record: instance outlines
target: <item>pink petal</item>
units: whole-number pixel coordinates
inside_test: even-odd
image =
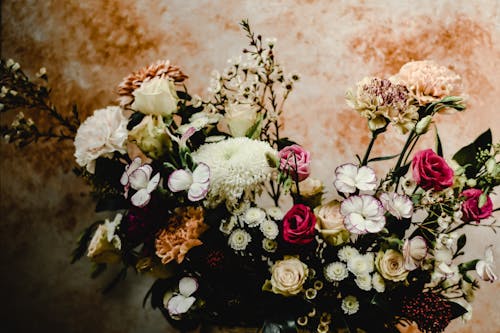
[[[194,183],[205,183],[209,181],[210,175],[210,169],[208,165],[204,163],[199,163],[199,164],[194,171],[192,177]]]
[[[131,197],[131,201],[134,206],[138,207],[142,207],[146,206],[149,202],[151,197],[149,193],[148,193],[146,189],[142,189],[138,191]]]
[[[168,179],[168,183],[167,184],[169,189],[173,192],[177,192],[181,191],[186,190],[190,187],[193,182],[193,180],[191,172],[187,170],[181,169],[180,169],[171,173]]]

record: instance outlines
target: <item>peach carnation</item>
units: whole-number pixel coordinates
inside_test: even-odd
[[[156,237],[155,245],[156,249],[156,255],[161,258],[162,263],[166,264],[174,260],[178,263],[182,262],[187,252],[192,248],[203,244],[198,238],[209,227],[204,222],[203,207],[180,207],[175,209],[175,214],[169,219],[167,227],[159,232]]]
[[[440,66],[432,61],[413,61],[402,66],[396,78],[404,83],[419,105],[424,105],[441,100],[447,96],[459,96],[460,92],[461,80],[460,76],[444,66]]]

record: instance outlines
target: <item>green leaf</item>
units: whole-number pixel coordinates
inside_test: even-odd
[[[466,242],[466,236],[467,235],[463,234],[458,238],[457,242],[457,246],[456,253],[457,253],[465,246]]]
[[[88,244],[90,241],[92,237],[94,231],[98,224],[102,223],[104,221],[97,221],[92,224],[83,231],[80,235],[77,240],[77,244],[76,248],[72,251],[71,261],[71,265],[77,261],[82,258],[87,250],[88,246]]]
[[[251,139],[257,139],[260,137],[261,131],[261,126],[263,118],[263,116],[261,113],[258,117],[257,121],[248,129],[245,136]]]
[[[435,126],[436,134],[436,152],[438,156],[443,157],[443,153],[442,144],[438,131],[437,126]]]
[[[475,141],[468,145],[460,149],[452,158],[454,160],[461,166],[471,165],[466,169],[465,173],[468,178],[472,178],[475,176],[482,166],[478,164],[476,159],[477,153],[481,150],[488,150],[492,143],[492,134],[490,129],[488,129],[478,137]]]
[[[368,162],[374,162],[378,161],[389,160],[397,157],[401,154],[395,154],[397,155],[393,155],[378,157],[372,158],[367,161]]]
[[[401,167],[394,171],[394,175],[396,176],[403,177],[408,171],[411,165],[411,162],[410,162],[405,165],[401,166]]]
[[[447,302],[451,307],[452,319],[458,318],[468,312],[467,311],[467,310],[459,304],[455,302],[449,302],[451,301]]]
[[[462,274],[468,271],[475,270],[475,268],[478,261],[479,263],[479,259],[475,259],[465,263],[460,264],[459,266],[459,270]]]
[[[486,192],[483,192],[480,196],[478,202],[478,208],[480,209],[486,204],[487,200],[487,196]]]
[[[118,283],[125,279],[127,272],[128,267],[125,266],[115,277],[113,280],[111,280],[109,284],[102,290],[102,294],[106,294],[112,290]]]
[[[107,266],[107,265],[103,263],[99,264],[94,263],[92,267],[91,278],[94,279],[98,277],[100,275],[106,270]]]
[[[281,138],[277,141],[278,149],[279,150],[280,150],[288,146],[290,146],[294,144],[296,144],[297,143],[293,141],[286,137],[282,138]]]
[[[145,114],[138,112],[134,112],[130,117],[127,126],[127,130],[130,130],[140,123],[145,116]]]

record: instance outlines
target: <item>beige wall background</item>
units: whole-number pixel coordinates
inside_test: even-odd
[[[437,121],[447,157],[489,127],[493,130],[495,142],[500,138],[498,99],[500,92],[500,31],[499,18],[500,2],[496,0],[344,1],[287,1],[281,0],[255,1],[111,0],[107,1],[47,0],[4,0],[2,4],[1,57],[17,60],[26,72],[32,75],[42,66],[47,67],[55,102],[61,110],[67,110],[75,102],[86,117],[96,109],[114,103],[116,85],[130,72],[159,59],[169,59],[190,76],[188,89],[203,96],[209,83],[211,69],[223,69],[228,58],[238,55],[247,42],[237,23],[243,18],[249,18],[254,30],[266,36],[278,38],[277,55],[288,70],[302,73],[302,78],[285,108],[285,132],[310,150],[313,157],[313,173],[331,188],[333,170],[340,163],[353,160],[354,153],[362,154],[369,139],[365,123],[344,102],[344,91],[366,75],[388,76],[397,72],[402,64],[411,60],[432,59],[455,70],[463,77],[469,108],[465,113],[439,117]],[[159,313],[141,306],[142,298],[152,281],[130,274],[125,282],[109,295],[101,296],[100,290],[112,275],[96,280],[89,279],[90,265],[84,261],[69,266],[70,253],[79,232],[96,219],[88,187],[70,171],[73,164],[71,144],[45,143],[18,151],[3,142],[0,146],[0,221],[1,302],[0,320],[6,332],[172,332]],[[465,325],[457,320],[445,332],[500,332],[499,299],[500,284],[483,284],[475,300],[473,320]],[[480,228],[466,229],[470,242],[468,250],[471,256],[481,256],[487,244],[497,244],[495,255],[500,258],[499,238]],[[404,140],[393,132],[376,144],[375,151],[398,151]],[[428,139],[422,146],[433,144]]]

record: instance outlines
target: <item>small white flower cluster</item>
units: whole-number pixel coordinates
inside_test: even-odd
[[[250,207],[240,213],[233,215],[228,219],[222,221],[219,228],[221,232],[229,236],[229,246],[236,251],[241,251],[245,250],[252,239],[250,232],[254,233],[257,229],[261,232],[263,237],[262,242],[262,248],[267,252],[274,252],[277,247],[276,239],[279,233],[279,230],[277,222],[282,218],[283,213],[279,207],[272,207],[265,210],[258,207]]]
[[[339,282],[345,279],[349,276],[349,272],[353,274],[355,278],[354,280],[357,286],[362,290],[368,291],[373,288],[378,292],[383,292],[385,289],[385,284],[383,278],[375,271],[374,258],[374,254],[372,253],[360,254],[357,249],[347,245],[338,250],[338,256],[341,262],[334,262],[325,266],[324,273],[326,280],[330,282]]]

